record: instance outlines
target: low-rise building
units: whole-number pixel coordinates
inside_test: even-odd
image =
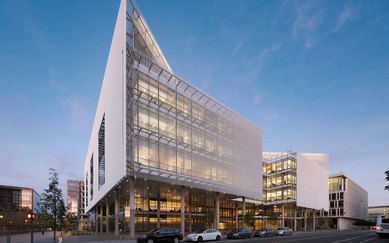
[[[316,210],[328,210],[327,196],[328,194],[328,155],[320,153],[274,152],[265,152],[263,155],[264,160],[263,165],[263,192],[262,205],[255,218],[260,219],[256,224],[260,227],[264,227],[268,226],[275,227],[289,227],[295,230],[314,230]]]
[[[327,212],[322,211],[320,216],[330,222],[330,227],[342,230],[359,229],[359,226],[355,226],[354,223],[359,220],[366,220],[368,217],[368,192],[341,172],[330,176],[328,181],[329,193],[328,197],[329,201],[329,211]]]
[[[34,189],[25,187],[21,187],[4,185],[0,185],[0,212],[12,211],[25,210],[30,210],[36,213],[39,207],[40,196]]]
[[[375,222],[376,222],[377,216],[381,214],[389,214],[389,205],[386,205],[382,206],[372,206],[368,207],[368,221]]]

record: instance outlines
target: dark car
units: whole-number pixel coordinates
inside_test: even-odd
[[[172,242],[177,243],[184,238],[182,234],[179,229],[174,228],[170,228],[164,227],[162,228],[156,228],[146,233],[138,238],[137,241],[139,243],[148,243],[167,242]]]
[[[253,236],[258,237],[272,237],[276,235],[276,231],[274,229],[270,228],[263,228],[261,229],[254,233],[256,234]]]
[[[253,233],[252,233],[251,229],[245,228],[239,228],[231,231],[227,236],[228,239],[238,239],[247,238],[251,238],[253,237]]]

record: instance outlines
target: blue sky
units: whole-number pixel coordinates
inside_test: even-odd
[[[264,151],[277,151],[324,152],[330,155],[330,173],[343,172],[369,192],[369,205],[389,205],[389,192],[383,190],[385,184],[384,171],[389,169],[389,42],[389,1],[260,1],[256,0],[180,1],[138,0],[138,4],[167,59],[176,74],[224,103],[262,128]],[[0,106],[2,126],[0,126],[0,184],[31,186],[41,193],[48,183],[48,167],[57,168],[64,189],[64,179],[81,179],[86,150],[120,1],[97,1],[3,0],[0,4]]]

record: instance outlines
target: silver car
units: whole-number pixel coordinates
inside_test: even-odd
[[[276,233],[276,235],[284,236],[285,235],[291,235],[293,231],[293,230],[288,227],[283,227],[285,228],[277,228]]]

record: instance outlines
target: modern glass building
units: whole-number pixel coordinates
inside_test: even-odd
[[[316,211],[328,210],[327,196],[328,194],[328,155],[315,153],[299,153],[290,151],[288,152],[264,152],[263,171],[263,188],[261,214],[255,218],[261,219],[256,223],[261,227],[289,227],[295,230],[315,230],[315,221]]]
[[[0,185],[0,212],[14,211],[13,212],[20,210],[30,210],[36,213],[39,207],[40,197],[38,193],[34,189],[30,188],[10,186],[4,185]]]
[[[382,206],[369,206],[368,209],[368,221],[376,223],[378,215],[383,214],[389,214],[389,205],[384,205]]]
[[[329,204],[329,212],[324,212],[319,216],[329,219],[333,220],[333,228],[337,228],[338,230],[342,230],[359,229],[359,227],[352,224],[359,220],[366,220],[368,217],[368,192],[344,174],[342,173],[337,173],[329,176],[328,182],[329,192],[328,196]]]
[[[79,203],[78,204],[79,193],[80,187],[79,189],[80,183],[80,181],[74,180],[67,180],[67,212],[76,216],[78,215],[78,211]]]
[[[253,202],[260,200],[262,195],[262,130],[199,89],[175,75],[163,55],[144,19],[132,1],[122,0],[120,6],[103,82],[84,167],[85,175],[85,201],[86,211],[94,215],[93,225],[97,232],[118,232],[122,230],[134,237],[136,232],[147,231],[154,227],[165,226],[180,227],[183,233],[207,226],[222,229],[230,229],[244,224],[243,216]]]

